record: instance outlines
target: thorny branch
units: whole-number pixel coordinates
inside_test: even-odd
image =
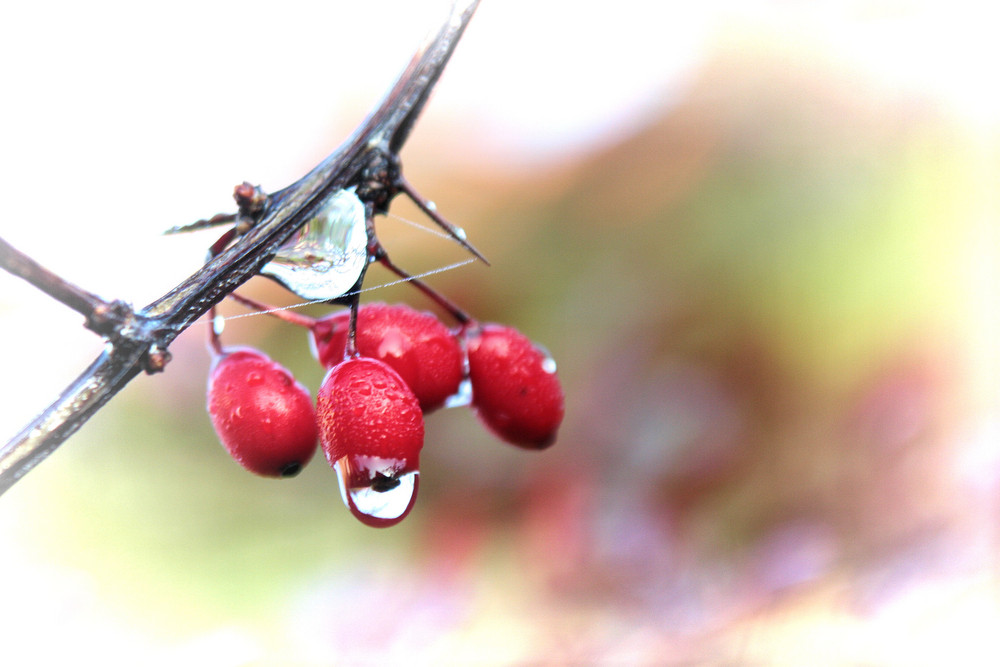
[[[163,370],[169,358],[168,345],[213,306],[261,270],[279,248],[335,191],[354,186],[359,197],[375,212],[385,213],[392,198],[400,191],[413,192],[402,178],[398,154],[475,10],[479,0],[454,0],[444,24],[416,53],[385,98],[345,142],[299,181],[267,197],[262,206],[250,207],[239,201],[243,220],[248,223],[246,231],[185,281],[138,312],[122,301],[108,302],[62,279],[0,239],[0,267],[22,278],[87,317],[87,327],[106,337],[108,344],[102,354],[50,405],[0,450],[0,495],[57,448],[141,371],[151,373]],[[446,227],[453,237],[476,254],[456,229]],[[217,216],[211,220],[226,221],[230,216]]]

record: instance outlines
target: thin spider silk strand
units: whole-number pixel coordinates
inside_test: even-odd
[[[470,258],[465,260],[427,271],[407,278],[403,278],[345,293],[341,296],[351,296],[401,284],[414,280],[456,269],[474,262],[476,258]],[[271,308],[266,310],[228,316],[221,318],[225,321],[257,316],[280,311],[293,309],[321,303],[328,303],[328,299],[320,299],[293,304],[285,306]]]

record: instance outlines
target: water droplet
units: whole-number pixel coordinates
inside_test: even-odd
[[[368,260],[364,205],[351,188],[339,191],[328,198],[313,217],[290,239],[278,251],[273,259],[260,272],[273,278],[304,299],[333,299],[341,296],[354,286]]]
[[[470,405],[472,401],[472,385],[470,380],[466,377],[460,384],[457,392],[446,399],[445,404],[445,408],[462,407]]]
[[[467,233],[463,228],[459,227],[455,227],[454,232],[456,237],[462,240],[467,240]]]
[[[545,347],[535,343],[534,346],[538,350],[542,357],[541,367],[543,371],[550,374],[554,374],[557,370],[557,364],[553,357]]]
[[[225,328],[225,319],[222,315],[216,314],[212,321],[212,327],[213,331],[216,336],[221,336]]]
[[[415,470],[407,471],[403,461],[369,456],[344,456],[333,465],[338,477],[343,501],[354,516],[367,525],[374,527],[389,527],[401,521],[413,507],[419,483],[419,472]]]
[[[437,210],[436,202],[428,200],[426,203],[428,210],[435,211]]]

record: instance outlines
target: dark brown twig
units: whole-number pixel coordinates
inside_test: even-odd
[[[420,48],[387,95],[345,143],[296,183],[259,201],[261,208],[235,240],[176,288],[137,312],[121,301],[106,302],[53,274],[3,242],[0,266],[25,279],[86,316],[92,329],[96,312],[108,324],[98,327],[111,344],[57,399],[0,449],[0,493],[4,492],[67,439],[141,371],[161,371],[169,358],[167,347],[181,333],[216,304],[262,269],[282,244],[307,222],[331,195],[344,188],[357,187],[360,196],[377,211],[383,213],[397,190],[398,154],[476,8],[479,0],[455,0],[441,28]]]
[[[50,271],[0,238],[0,265],[10,273],[25,280],[50,296],[72,309],[84,315],[88,323],[88,327],[93,328],[90,324],[96,312],[105,312],[111,309],[111,304],[91,293],[76,286]]]

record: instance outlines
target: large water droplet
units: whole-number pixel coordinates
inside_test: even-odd
[[[337,298],[343,295],[355,285],[368,260],[364,205],[351,188],[339,191],[328,198],[313,217],[287,242],[282,246],[271,261],[263,267],[261,273],[274,278],[302,298],[312,300]]]
[[[212,320],[212,329],[216,337],[221,336],[225,328],[225,319],[222,315],[216,314]]]
[[[404,461],[366,456],[344,456],[333,465],[338,477],[343,501],[354,516],[367,525],[374,527],[387,527],[399,523],[412,509],[417,493],[419,482],[418,470],[405,471]]]

